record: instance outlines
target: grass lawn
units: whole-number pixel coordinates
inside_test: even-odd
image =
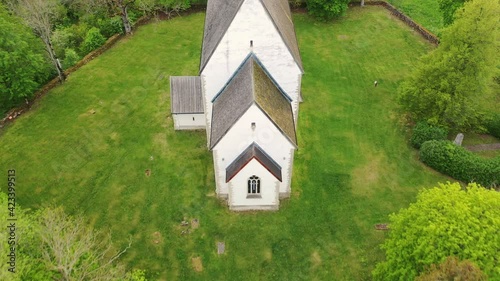
[[[374,224],[387,222],[387,216],[414,201],[417,190],[448,179],[425,167],[417,160],[416,151],[409,148],[394,113],[396,88],[420,55],[430,50],[431,46],[380,7],[350,8],[346,17],[332,24],[316,23],[303,13],[294,16],[304,65],[303,97],[299,118],[299,149],[296,155],[291,199],[283,201],[279,212],[233,213],[214,197],[214,185],[211,156],[206,149],[205,132],[174,132],[170,111],[168,79],[170,75],[196,75],[199,62],[204,15],[200,13],[140,27],[132,37],[122,40],[112,49],[71,75],[66,83],[50,92],[36,107],[0,133],[0,170],[17,169],[17,201],[24,207],[37,208],[51,204],[62,205],[68,213],[83,213],[96,228],[111,230],[117,247],[124,247],[131,236],[134,244],[123,258],[131,267],[145,269],[153,280],[368,280],[375,263],[384,257],[379,247],[386,233],[374,230]],[[184,236],[180,221],[199,219],[200,226]],[[218,241],[226,242],[226,254],[218,256],[215,249]],[[194,271],[192,258],[201,259],[201,272]],[[374,80],[380,81],[377,89],[373,85]],[[149,168],[151,176],[144,175]]]
[[[386,0],[390,3],[395,6],[400,10],[410,17],[415,21],[436,35],[440,35],[440,30],[443,26],[442,15],[439,9],[439,5],[438,0]]]

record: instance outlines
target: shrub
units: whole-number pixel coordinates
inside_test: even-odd
[[[425,122],[420,122],[413,128],[413,133],[410,139],[410,144],[415,148],[419,149],[424,142],[431,140],[446,140],[446,138],[448,133],[446,129],[441,128],[434,126],[432,126]]]
[[[486,123],[486,127],[490,135],[500,138],[500,114],[497,114],[493,116],[493,118]]]
[[[82,50],[86,53],[89,53],[94,50],[103,45],[106,41],[106,40],[102,34],[101,34],[99,29],[95,27],[93,27],[88,31],[82,46]]]
[[[344,14],[348,7],[349,0],[306,0],[307,8],[308,12],[313,16],[319,19],[328,21],[338,17]]]
[[[66,50],[65,48],[65,57],[63,61],[63,68],[66,69],[74,65],[78,62],[80,58],[78,54],[77,54],[75,50],[67,48]]]
[[[98,22],[98,26],[102,35],[106,38],[109,38],[114,35],[118,33],[123,33],[122,22],[119,16],[116,16],[111,18],[99,19]]]
[[[420,151],[420,158],[423,163],[442,173],[464,182],[476,182],[487,187],[494,187],[500,185],[500,157],[490,159],[481,157],[476,155],[460,146],[458,146],[449,141],[437,140],[431,140],[422,144]]]

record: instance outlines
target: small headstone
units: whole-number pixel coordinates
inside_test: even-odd
[[[376,79],[374,82],[374,86],[377,87],[378,83],[378,81]]]
[[[199,226],[199,221],[198,219],[194,219],[191,221],[191,225],[192,229],[197,229]]]
[[[463,138],[464,138],[464,134],[460,133],[458,135],[457,133],[456,139],[455,137],[454,143],[459,146],[463,145],[462,144]]]
[[[182,227],[183,226],[188,226],[189,224],[189,222],[184,220],[181,222]]]
[[[192,260],[193,269],[197,272],[201,272],[203,271],[203,267],[201,257],[193,257]]]
[[[219,255],[224,254],[225,250],[225,243],[223,242],[217,242],[217,252]]]
[[[389,230],[389,228],[388,224],[376,224],[375,227],[376,230]]]

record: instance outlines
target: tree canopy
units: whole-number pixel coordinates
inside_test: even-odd
[[[307,8],[308,12],[313,16],[322,20],[327,20],[325,21],[331,20],[344,14],[348,7],[349,0],[306,0]]]
[[[47,62],[41,51],[41,45],[29,29],[23,25],[19,19],[9,14],[4,6],[0,3],[0,103],[5,104],[16,104],[22,99],[31,97],[40,84],[47,76]]]
[[[118,252],[114,250],[110,235],[97,231],[86,224],[82,216],[69,216],[60,208],[46,208],[33,213],[16,205],[12,212],[16,219],[13,232],[15,236],[14,243],[8,238],[13,236],[10,232],[4,231],[0,232],[0,250],[4,253],[0,257],[0,280],[10,280],[14,281],[21,280],[43,281],[50,280],[99,280],[146,281],[145,274],[141,269],[126,273],[124,265],[117,260],[128,248]],[[5,193],[0,192],[0,205],[6,207],[0,209],[0,220],[11,223],[7,219],[12,218],[7,208],[8,203],[16,202],[9,200]],[[15,274],[8,270],[11,269],[10,258],[7,254],[13,252],[15,256]]]
[[[378,264],[373,272],[374,280],[412,280],[432,265],[440,263],[450,256],[454,256],[461,260],[469,260],[478,265],[481,270],[492,278],[500,278],[500,261],[497,256],[500,251],[500,237],[497,232],[500,227],[500,192],[486,189],[476,184],[470,184],[464,189],[457,183],[446,183],[434,188],[422,190],[417,197],[417,201],[398,213],[390,215],[390,229],[389,236],[381,247],[385,252],[386,260]]]
[[[442,40],[437,49],[423,57],[410,77],[399,87],[399,102],[402,108],[413,121],[425,121],[432,125],[438,125],[459,130],[474,130],[483,122],[483,114],[479,101],[486,99],[491,93],[489,85],[495,72],[499,59],[497,52],[499,47],[499,35],[500,27],[498,15],[500,11],[500,5],[499,1],[481,0],[466,2],[463,9],[457,11],[457,16],[454,23],[443,31]]]

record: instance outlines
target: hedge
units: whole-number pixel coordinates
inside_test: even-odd
[[[431,140],[422,144],[420,151],[420,159],[423,163],[440,172],[466,183],[475,182],[487,187],[496,187],[500,186],[500,157],[490,158],[483,158],[449,141],[439,140]]]
[[[414,127],[412,135],[410,139],[410,144],[415,148],[419,149],[424,142],[431,140],[446,140],[448,133],[446,129],[441,128],[429,125],[425,122],[420,122]]]
[[[487,122],[486,127],[488,131],[488,133],[495,137],[500,138],[500,114],[495,114],[492,119]]]

